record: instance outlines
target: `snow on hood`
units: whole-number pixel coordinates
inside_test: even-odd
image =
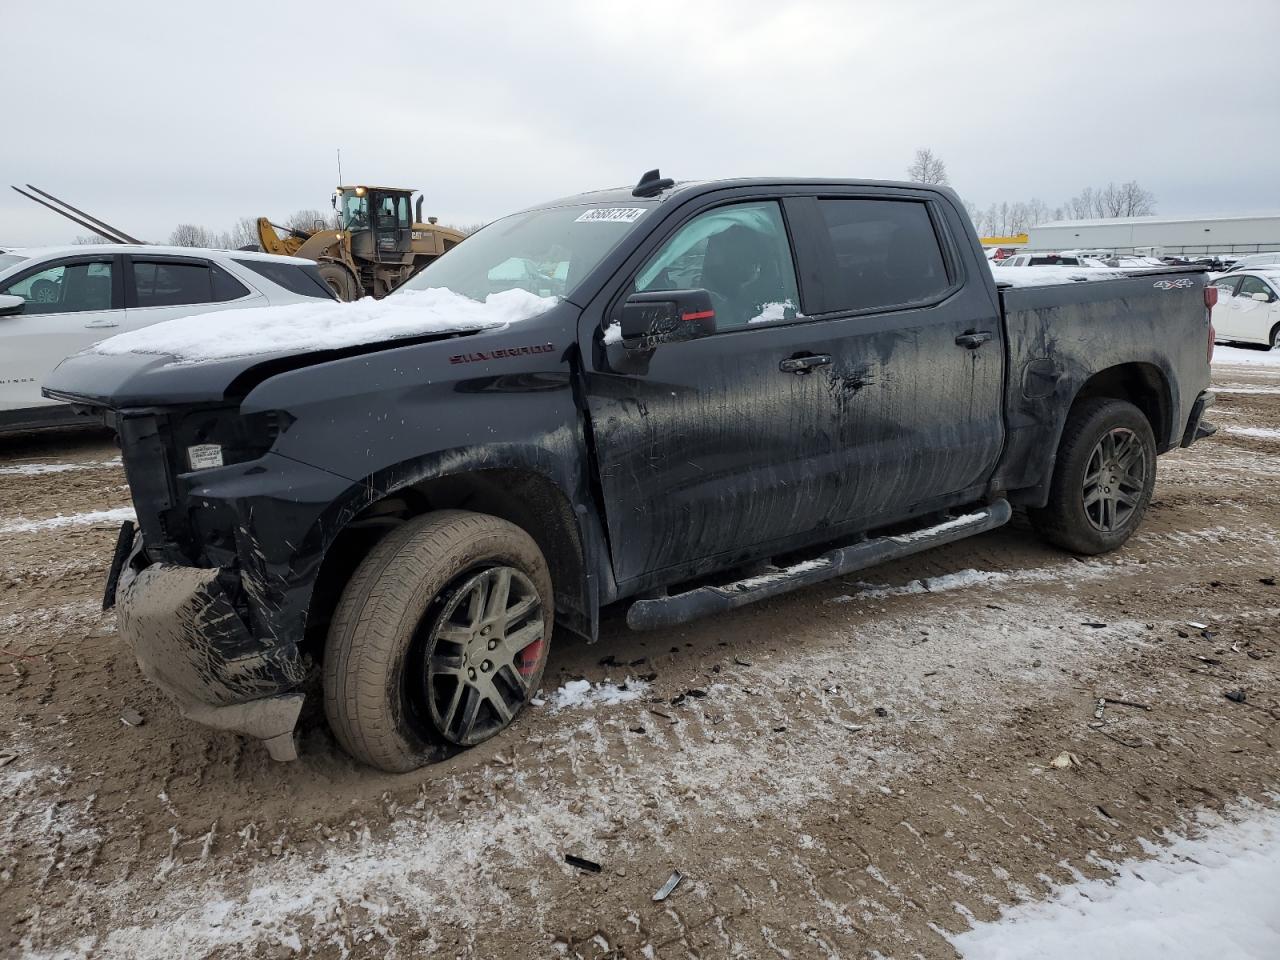
[[[387,340],[441,332],[461,332],[505,325],[538,316],[559,302],[557,297],[541,297],[517,288],[489,295],[483,303],[443,288],[401,291],[381,300],[366,298],[351,303],[325,300],[259,308],[243,308],[174,319],[106,339],[84,352],[106,355],[135,354],[171,356],[184,364],[286,352],[338,349]]]

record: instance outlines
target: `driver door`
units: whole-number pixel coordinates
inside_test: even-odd
[[[660,344],[644,362],[635,365],[611,331],[604,332],[604,354],[590,350],[586,387],[615,574],[619,584],[647,577],[670,579],[678,573],[732,565],[823,525],[839,484],[840,462],[834,457],[824,416],[829,406],[825,377],[796,374],[785,361],[819,352],[823,335],[813,324],[795,323],[799,302],[793,252],[780,202],[771,198],[721,205],[696,214],[675,229],[614,297],[618,301],[633,292],[697,288],[709,291],[715,311],[716,333],[701,339]]]
[[[7,283],[0,293],[24,299],[22,312],[0,317],[0,410],[13,410],[56,404],[40,395],[41,384],[56,365],[64,358],[116,333],[124,317],[120,257],[105,254],[63,258],[37,264]]]

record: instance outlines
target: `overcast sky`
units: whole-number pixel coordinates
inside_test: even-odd
[[[538,201],[586,189],[632,183],[651,166],[679,179],[767,175],[902,178],[917,146],[936,150],[961,196],[978,204],[1039,197],[1054,206],[1087,185],[1135,179],[1156,194],[1159,215],[1280,212],[1280,0],[1238,0],[1226,6],[1194,2],[832,2],[482,2],[141,2],[5,3],[0,81],[8,108],[0,154],[0,244],[60,243],[85,232],[6,188],[31,182],[146,240],[163,241],[179,221],[225,230],[243,215],[282,218],[299,208],[328,208],[340,146],[345,181],[417,187],[426,193],[426,211],[454,224],[485,221]]]

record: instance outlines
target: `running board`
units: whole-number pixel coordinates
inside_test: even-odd
[[[635,601],[627,611],[627,623],[633,630],[649,630],[667,627],[736,608],[821,582],[884,562],[900,558],[988,531],[1009,522],[1012,512],[1008,501],[1001,499],[977,511],[907,533],[864,540],[828,552],[813,559],[757,576],[721,585],[700,587],[677,595]]]

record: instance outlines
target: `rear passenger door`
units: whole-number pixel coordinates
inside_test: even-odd
[[[266,298],[246,286],[224,269],[205,258],[138,254],[127,256],[128,266],[125,287],[126,305],[126,327],[133,329],[176,318],[236,307],[265,305]]]
[[[832,445],[843,464],[843,479],[829,513],[830,523],[866,527],[898,520],[981,496],[1005,441],[1002,402],[1004,351],[1001,317],[983,272],[989,268],[976,256],[957,213],[934,196],[888,192],[821,196],[788,200],[788,218],[796,227],[804,296],[814,326],[824,330],[833,362],[824,371]]]

